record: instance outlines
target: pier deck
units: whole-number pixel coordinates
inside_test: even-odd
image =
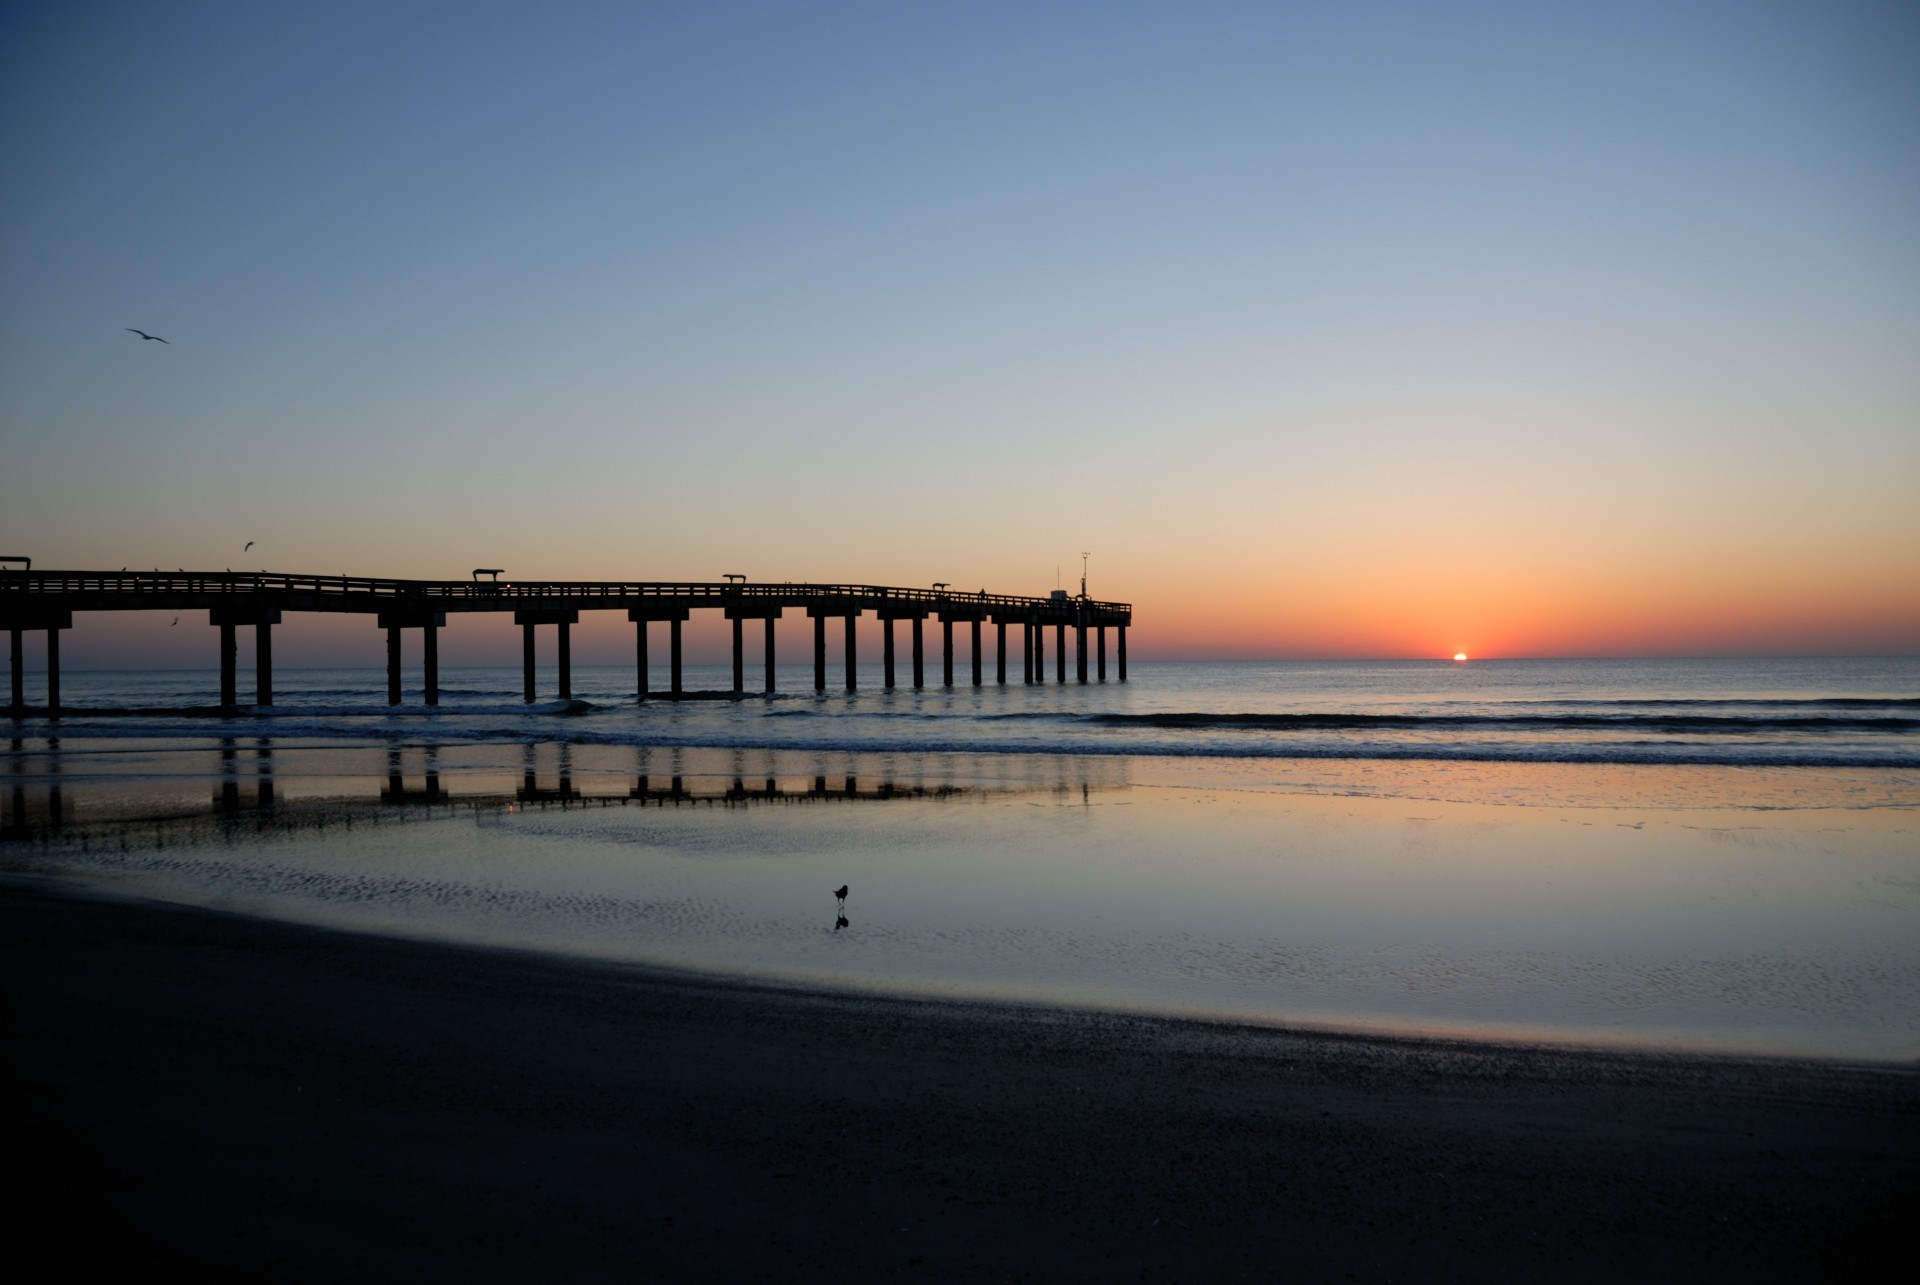
[[[744,621],[764,621],[765,691],[775,690],[774,621],[791,609],[814,621],[814,688],[826,688],[826,621],[843,620],[846,688],[857,687],[856,620],[869,613],[882,625],[885,686],[894,686],[894,624],[910,622],[913,685],[924,685],[924,623],[929,616],[942,622],[943,684],[953,685],[954,624],[971,629],[973,685],[982,684],[982,628],[991,622],[996,633],[996,683],[1008,682],[1008,625],[1020,628],[1024,683],[1046,682],[1044,630],[1055,630],[1055,681],[1067,682],[1068,630],[1072,630],[1077,681],[1106,681],[1106,631],[1116,630],[1119,681],[1126,681],[1126,632],[1132,605],[1061,594],[1043,597],[857,584],[645,581],[505,581],[482,579],[436,581],[258,572],[29,571],[0,570],[0,625],[10,636],[11,714],[25,714],[22,635],[27,630],[47,631],[47,713],[59,712],[59,636],[80,612],[207,611],[209,624],[220,631],[221,706],[238,707],[236,628],[254,629],[256,705],[272,704],[272,630],[289,611],[370,614],[387,633],[389,705],[401,703],[401,629],[423,629],[425,703],[438,704],[438,631],[454,613],[511,612],[523,630],[523,699],[535,701],[534,629],[547,624],[558,629],[559,697],[571,700],[570,630],[584,611],[624,610],[636,629],[636,697],[648,698],[649,625],[665,622],[669,635],[670,696],[683,694],[682,627],[694,610],[719,610],[733,625],[733,691],[744,692]]]

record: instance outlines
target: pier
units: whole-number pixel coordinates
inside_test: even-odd
[[[813,688],[826,690],[828,621],[841,621],[845,688],[858,688],[858,620],[867,615],[881,626],[884,686],[896,683],[896,623],[908,622],[912,686],[925,686],[927,621],[939,622],[942,686],[954,686],[955,624],[967,627],[971,642],[971,684],[983,685],[983,628],[993,625],[996,684],[1008,683],[1009,628],[1015,629],[1023,684],[1046,683],[1046,632],[1053,631],[1054,682],[1067,683],[1069,646],[1077,683],[1108,682],[1108,630],[1114,631],[1117,682],[1127,681],[1126,634],[1132,606],[1058,591],[1044,597],[849,584],[755,583],[735,575],[719,582],[609,582],[501,581],[492,569],[478,569],[469,580],[430,581],[269,573],[34,571],[0,570],[0,627],[10,635],[10,714],[26,713],[22,636],[28,631],[46,631],[46,712],[60,710],[60,632],[72,628],[76,613],[134,611],[206,612],[206,624],[218,630],[219,706],[238,708],[239,629],[251,629],[255,656],[253,707],[273,704],[272,631],[291,612],[368,614],[386,635],[388,705],[401,704],[401,631],[422,630],[424,702],[439,704],[438,633],[458,614],[510,612],[522,630],[523,700],[538,700],[534,659],[537,628],[557,630],[558,698],[572,699],[570,630],[586,611],[624,611],[635,630],[635,698],[683,696],[682,630],[696,610],[718,611],[732,626],[732,692],[746,691],[745,636],[747,621],[763,622],[764,691],[775,691],[775,622],[790,610],[813,621]],[[663,623],[667,630],[669,689],[664,694],[649,691],[649,633]]]

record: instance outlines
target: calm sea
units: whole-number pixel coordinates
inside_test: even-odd
[[[412,686],[399,707],[386,706],[384,672],[376,670],[283,670],[276,674],[276,705],[212,719],[216,678],[204,671],[94,671],[64,675],[66,706],[147,712],[139,720],[74,713],[57,725],[63,742],[122,737],[192,738],[227,732],[298,740],[676,746],[751,750],[1372,759],[1875,768],[1920,768],[1920,658],[1778,659],[1136,663],[1127,683],[882,688],[866,674],[859,690],[811,690],[811,667],[782,667],[778,692],[740,698],[636,703],[630,668],[577,667],[571,704],[553,700],[555,674],[540,673],[541,702],[523,704],[517,668],[446,670],[439,707],[427,708]],[[718,694],[730,685],[730,668],[692,665],[685,686]],[[30,720],[15,727],[31,735],[50,727]],[[667,686],[664,669],[650,676],[653,691]]]
[[[441,707],[386,707],[383,671],[281,671],[275,707],[226,717],[208,708],[217,677],[205,671],[66,674],[67,717],[16,719],[0,756],[0,867],[134,894],[343,927],[583,955],[802,985],[1144,1010],[1338,1028],[1905,1060],[1920,1057],[1920,659],[1137,664],[1128,683],[811,691],[811,667],[782,670],[779,694],[635,703],[628,669],[577,669],[572,702],[521,703],[517,668],[447,670]],[[726,688],[731,669],[694,667],[690,688]]]

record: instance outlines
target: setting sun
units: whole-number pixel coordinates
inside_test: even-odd
[[[1469,659],[1465,652],[1458,652],[1453,655],[1453,660],[1457,662],[1463,662]]]

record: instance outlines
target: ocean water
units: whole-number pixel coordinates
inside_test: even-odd
[[[446,670],[440,707],[386,706],[382,671],[281,671],[273,708],[224,717],[207,708],[216,676],[202,671],[65,674],[65,718],[14,720],[4,758],[2,859],[15,873],[84,881],[120,892],[360,929],[583,955],[792,984],[1157,1011],[1300,1026],[1896,1060],[1920,1057],[1920,659],[1134,664],[1128,683],[811,691],[811,667],[782,669],[780,694],[635,703],[630,669],[576,669],[573,701],[520,702],[517,668]],[[690,667],[689,688],[725,688],[730,669]]]
[[[539,690],[550,697],[529,706],[520,700],[521,673],[513,668],[451,670],[443,678],[440,706],[428,708],[411,686],[397,709],[386,706],[383,670],[280,671],[273,705],[217,722],[221,729],[278,737],[356,741],[435,740],[447,743],[564,741],[575,745],[656,745],[760,750],[1283,758],[1399,759],[1920,769],[1920,658],[1867,659],[1307,662],[1134,664],[1130,682],[882,688],[867,673],[859,690],[811,690],[811,667],[782,667],[776,694],[751,691],[739,699],[636,702],[631,668],[576,668],[571,703],[550,699],[558,684],[551,669],[540,671]],[[64,675],[63,702],[69,706],[145,710],[137,730],[142,737],[205,737],[218,683],[205,671],[96,671]],[[80,714],[61,719],[58,734],[66,741],[122,737],[131,731],[128,720]],[[732,678],[728,667],[690,666],[688,690],[723,696]],[[650,674],[653,692],[666,688],[666,672]]]

